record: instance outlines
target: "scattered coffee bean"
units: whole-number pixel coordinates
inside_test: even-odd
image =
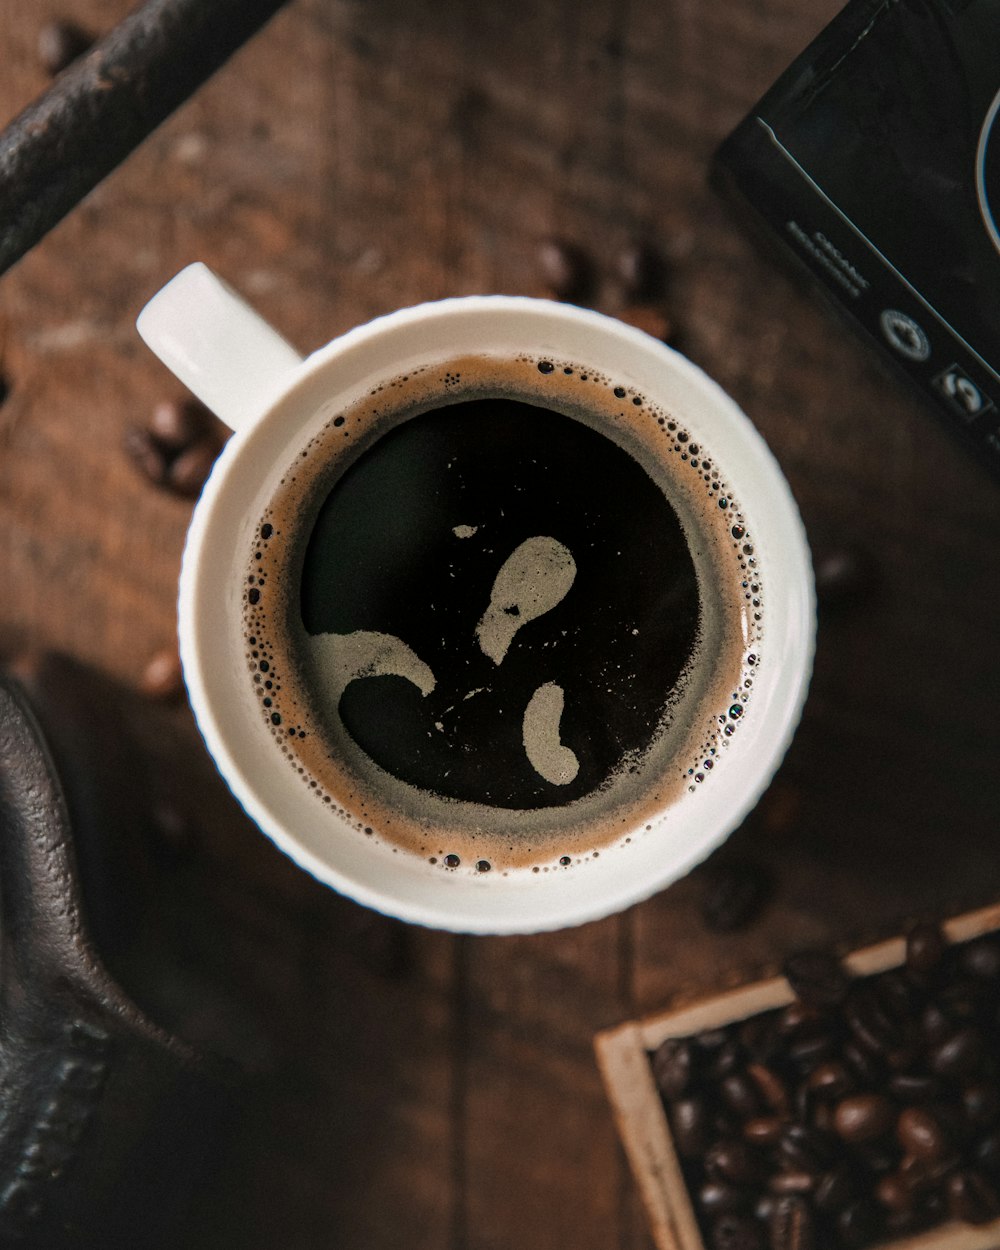
[[[177,453],[206,438],[209,432],[209,415],[202,406],[193,401],[171,399],[162,401],[155,406],[150,416],[148,427],[149,434],[167,451]]]
[[[180,809],[170,802],[162,802],[154,806],[152,813],[152,829],[160,847],[168,858],[175,860],[187,858],[196,847],[198,840],[198,831]]]
[[[732,1112],[743,1119],[753,1118],[763,1110],[762,1101],[756,1084],[745,1071],[728,1075],[720,1083],[720,1093],[723,1101]]]
[[[205,442],[198,442],[180,452],[170,464],[167,473],[166,482],[174,492],[185,497],[193,498],[199,495],[213,468],[217,455],[215,447]]]
[[[865,599],[874,587],[875,577],[871,558],[859,549],[843,547],[814,551],[814,573],[817,598],[821,608],[837,609],[849,606]]]
[[[851,987],[850,977],[839,960],[833,955],[824,951],[812,950],[795,954],[786,959],[783,969],[784,974],[796,996],[805,1004],[823,1008],[838,1006],[845,1000]]]
[[[705,872],[705,890],[701,903],[701,916],[707,928],[714,932],[732,932],[746,928],[759,914],[769,892],[769,880],[763,869],[749,861],[708,867]]]
[[[140,690],[146,697],[159,701],[168,702],[178,699],[184,691],[184,683],[179,655],[175,648],[166,648],[155,653],[147,663],[140,680]]]
[[[642,305],[661,300],[667,291],[668,267],[662,253],[651,241],[644,239],[631,239],[616,256],[615,271],[621,283],[626,300],[634,305]]]
[[[126,432],[124,443],[126,452],[146,478],[156,485],[165,487],[176,494],[190,498],[199,494],[213,466],[222,445],[218,424],[205,408],[193,400],[167,400],[156,405],[145,426],[131,428]]]
[[[168,467],[168,458],[164,450],[153,438],[147,430],[133,427],[127,430],[123,442],[125,452],[144,476],[155,485],[162,485],[166,482]]]
[[[674,326],[666,311],[657,305],[649,304],[630,304],[618,312],[618,318],[627,324],[642,331],[657,340],[666,343],[670,341],[674,334]]]
[[[565,240],[552,238],[543,241],[539,247],[537,255],[538,268],[543,282],[553,297],[557,300],[574,303],[585,303],[592,293],[594,282],[593,265],[587,253],[578,245]]]
[[[82,55],[91,47],[94,41],[93,37],[81,27],[69,20],[53,20],[40,27],[37,40],[37,53],[39,64],[45,72],[54,77]]]

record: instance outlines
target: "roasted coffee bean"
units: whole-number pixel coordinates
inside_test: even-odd
[[[825,1132],[834,1132],[834,1109],[836,1104],[832,1102],[824,1102],[816,1105],[812,1114],[812,1121],[815,1126]]]
[[[940,1080],[926,1073],[893,1072],[888,1079],[888,1092],[900,1102],[907,1104],[928,1102],[940,1096],[942,1087]]]
[[[891,1172],[880,1177],[875,1185],[875,1196],[881,1205],[889,1211],[911,1211],[916,1203],[916,1196],[914,1190],[904,1175],[900,1172]]]
[[[839,1007],[845,1000],[851,987],[849,974],[838,959],[831,953],[819,950],[812,950],[794,954],[786,959],[783,968],[784,974],[796,996],[807,1005],[823,1008]]]
[[[825,1021],[824,1015],[818,1008],[796,1000],[783,1008],[778,1017],[778,1029],[781,1034],[796,1037],[804,1035],[812,1036],[823,1029]]]
[[[640,330],[661,342],[669,342],[674,336],[674,326],[665,309],[650,303],[629,304],[617,313],[618,319],[628,325]],[[758,899],[753,897],[752,902],[738,905],[725,903],[721,913],[724,917],[739,915],[741,908],[746,908],[746,919],[737,919],[733,924],[724,920],[720,926],[715,912],[707,902],[703,907],[702,914],[707,926],[714,931],[726,931],[743,927],[755,915],[758,908]],[[732,911],[724,910],[732,905]]]
[[[724,1027],[703,1031],[697,1035],[696,1040],[700,1048],[709,1055],[714,1055],[731,1040],[729,1033]]]
[[[926,1044],[933,1046],[947,1039],[954,1031],[955,1026],[954,1022],[941,1008],[937,1003],[927,1003],[922,1013],[920,1021],[920,1031]]]
[[[817,1183],[817,1176],[807,1171],[798,1170],[778,1172],[772,1175],[767,1182],[771,1192],[776,1195],[793,1194],[805,1195],[813,1191]]]
[[[762,1101],[755,1083],[746,1072],[737,1072],[725,1077],[720,1083],[720,1095],[726,1106],[735,1114],[743,1119],[753,1118],[763,1110]]]
[[[669,1099],[677,1099],[687,1091],[692,1082],[694,1071],[694,1047],[690,1039],[667,1038],[654,1053],[651,1063],[654,1077],[659,1090]]]
[[[169,462],[167,454],[147,430],[134,427],[126,431],[123,441],[125,452],[144,476],[155,485],[163,485],[166,481]]]
[[[939,988],[938,999],[941,1008],[957,1023],[967,1023],[975,1020],[984,1006],[995,1001],[995,988],[986,980],[964,975]]]
[[[753,1216],[735,1213],[718,1216],[712,1223],[710,1241],[713,1250],[764,1250],[764,1238],[763,1231]]]
[[[900,1153],[898,1147],[890,1135],[884,1135],[873,1140],[853,1143],[853,1155],[857,1164],[873,1175],[882,1175],[894,1169],[900,1163]]]
[[[923,922],[913,926],[907,935],[906,942],[905,967],[923,978],[937,971],[941,964],[946,947],[942,932],[937,925],[929,922]]]
[[[884,1212],[884,1225],[886,1233],[892,1240],[920,1232],[931,1226],[937,1218],[934,1213],[925,1206],[915,1205],[910,1208],[897,1211]]]
[[[616,273],[621,282],[626,299],[639,304],[662,298],[666,292],[668,272],[668,267],[662,253],[651,241],[644,239],[632,239],[618,253],[615,260]]]
[[[708,1176],[717,1179],[729,1181],[736,1185],[742,1186],[751,1185],[762,1178],[763,1172],[761,1161],[745,1142],[735,1137],[716,1141],[705,1154],[705,1169]]]
[[[821,548],[814,553],[814,570],[817,598],[821,609],[835,610],[854,605],[866,599],[873,589],[876,581],[874,565],[869,554],[856,547]]]
[[[898,1170],[913,1191],[924,1199],[938,1188],[946,1177],[957,1169],[960,1163],[960,1156],[953,1152],[934,1160],[923,1159],[910,1155],[905,1155],[900,1161]]]
[[[1000,981],[1000,941],[992,937],[982,937],[965,944],[959,951],[958,960],[961,970],[974,977],[994,982]]]
[[[898,1117],[896,1128],[897,1139],[904,1151],[915,1158],[930,1161],[941,1159],[950,1151],[951,1143],[946,1127],[932,1109],[925,1107],[910,1107],[903,1110]]]
[[[714,1081],[719,1081],[737,1071],[745,1061],[745,1052],[740,1042],[735,1038],[731,1038],[715,1051],[709,1066],[709,1075]]]
[[[837,1050],[837,1044],[834,1038],[828,1034],[817,1033],[798,1037],[788,1047],[789,1057],[798,1070],[803,1073],[811,1072],[817,1065],[834,1056]]]
[[[763,1116],[751,1119],[745,1122],[742,1127],[743,1134],[746,1141],[755,1146],[769,1146],[776,1145],[780,1139],[783,1127],[783,1122],[781,1118],[776,1116]]]
[[[862,984],[852,991],[845,1005],[844,1014],[848,1025],[858,1044],[874,1055],[884,1058],[900,1045],[901,1039],[897,1025],[874,989],[869,985]]]
[[[209,429],[209,416],[205,409],[193,401],[177,400],[165,400],[155,406],[149,418],[148,429],[153,438],[167,451],[176,453],[207,437]]]
[[[767,875],[761,867],[750,861],[714,866],[706,870],[704,892],[701,902],[701,916],[707,928],[714,932],[732,932],[745,928],[757,917],[767,896],[769,884]],[[643,325],[639,327],[653,333],[650,327]],[[655,333],[653,337],[664,337]]]
[[[54,77],[82,55],[91,47],[94,41],[93,37],[77,24],[67,20],[53,20],[45,23],[39,30],[37,41],[37,54],[39,63],[45,72]]]
[[[814,1195],[814,1202],[818,1210],[828,1213],[839,1211],[847,1207],[858,1195],[860,1182],[854,1170],[845,1163],[840,1163],[817,1180]]]
[[[973,1156],[977,1166],[981,1168],[993,1178],[1000,1178],[1000,1131],[995,1130],[978,1139],[974,1149]]]
[[[140,690],[147,698],[163,702],[170,702],[180,698],[184,690],[184,682],[180,659],[176,648],[166,648],[155,653],[148,661],[140,679]]]
[[[189,858],[196,849],[200,840],[200,831],[184,812],[172,802],[164,801],[153,805],[150,823],[158,855],[165,860],[176,864]]]
[[[698,1204],[707,1215],[716,1215],[746,1210],[750,1207],[752,1200],[750,1192],[734,1185],[716,1181],[709,1181],[702,1185],[697,1194]]]
[[[982,1062],[985,1052],[984,1040],[980,1031],[971,1025],[958,1030],[934,1047],[930,1054],[930,1065],[933,1072],[940,1076],[950,1079],[960,1079],[970,1076],[976,1072]]]
[[[756,1086],[764,1105],[777,1115],[786,1116],[790,1114],[791,1104],[788,1086],[775,1070],[765,1064],[753,1062],[747,1065],[747,1074]]]
[[[779,1032],[776,1019],[769,1013],[742,1021],[738,1028],[738,1037],[747,1054],[757,1061],[767,1063],[783,1053],[784,1042]]]
[[[857,1079],[841,1060],[828,1060],[818,1065],[810,1073],[806,1081],[806,1086],[817,1098],[839,1100],[857,1089]]]
[[[1000,1115],[1000,1087],[992,1081],[974,1083],[964,1087],[961,1092],[961,1106],[967,1121],[975,1127],[982,1127],[994,1123]]]
[[[180,452],[170,464],[166,476],[166,484],[176,493],[185,497],[195,497],[200,493],[212,469],[217,457],[217,447],[206,441],[200,441]]]
[[[816,1243],[815,1221],[809,1203],[799,1195],[787,1195],[780,1198],[773,1208],[769,1228],[771,1250],[812,1250]]]
[[[839,1212],[836,1219],[836,1229],[843,1244],[851,1250],[858,1250],[876,1240],[880,1233],[882,1222],[875,1204],[868,1199],[860,1198],[853,1201]]]
[[[885,1075],[883,1062],[871,1052],[865,1049],[852,1039],[845,1042],[841,1049],[843,1059],[852,1071],[856,1073],[861,1082],[870,1085],[876,1085],[880,1083]]]
[[[592,294],[594,282],[593,265],[589,256],[579,245],[562,239],[552,238],[543,241],[538,248],[537,261],[542,281],[555,299],[574,303],[585,302]]]
[[[868,1142],[879,1137],[892,1127],[896,1119],[895,1108],[889,1099],[883,1095],[875,1093],[865,1093],[849,1096],[838,1103],[835,1112],[835,1127],[838,1134],[846,1141],[852,1143]]]
[[[757,1198],[754,1208],[754,1214],[757,1220],[765,1226],[769,1224],[771,1218],[778,1200],[778,1195],[770,1193],[762,1193]]]
[[[813,1125],[793,1123],[784,1127],[779,1144],[780,1158],[794,1169],[801,1169],[816,1174],[822,1173],[836,1162],[841,1152],[837,1138]]]
[[[684,1157],[694,1159],[702,1155],[710,1143],[711,1125],[711,1117],[708,1106],[703,1099],[695,1097],[687,1097],[676,1100],[671,1107],[671,1122],[675,1143],[680,1154]]]
[[[974,1225],[985,1224],[1000,1215],[1000,1197],[996,1188],[982,1173],[970,1169],[954,1173],[945,1183],[945,1195],[948,1209],[953,1218]]]

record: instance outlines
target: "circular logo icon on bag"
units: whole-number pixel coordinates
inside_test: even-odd
[[[911,317],[897,309],[884,309],[880,315],[880,326],[883,334],[889,344],[901,355],[907,359],[919,362],[927,360],[930,355],[930,342],[922,327]]]
[[[982,217],[995,247],[1000,251],[1000,125],[996,122],[1000,111],[1000,92],[998,92],[988,111],[983,125],[977,150],[976,180],[977,192]]]

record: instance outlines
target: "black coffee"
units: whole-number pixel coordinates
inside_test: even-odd
[[[289,471],[258,529],[246,590],[248,659],[263,711],[287,758],[319,796],[361,829],[447,866],[563,865],[623,837],[674,793],[704,783],[743,712],[759,655],[760,587],[745,522],[710,455],[646,399],[571,363],[483,359],[403,377],[335,415]]]

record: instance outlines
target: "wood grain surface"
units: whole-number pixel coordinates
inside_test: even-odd
[[[213,774],[186,706],[166,710],[170,730],[156,737],[172,800],[195,830],[194,845],[165,865],[122,976],[161,1020],[238,1057],[252,1075],[245,1129],[197,1200],[181,1245],[196,1250],[355,1248],[640,1250],[650,1244],[591,1054],[595,1030],[757,976],[806,943],[851,947],[897,931],[909,917],[949,915],[997,898],[1000,490],[813,297],[757,253],[705,183],[711,151],[839,7],[837,0],[561,0],[539,5],[495,0],[296,0],[0,283],[0,367],[9,392],[0,409],[0,651],[57,650],[134,689],[152,653],[174,643],[175,586],[191,504],[147,483],[121,449],[124,436],[179,387],[137,339],[133,319],[145,300],[187,261],[206,260],[303,351],[372,316],[429,298],[480,291],[541,293],[538,243],[556,234],[587,248],[600,272],[597,307],[621,310],[615,258],[636,234],[654,237],[671,263],[670,307],[681,349],[722,383],[760,428],[791,480],[816,554],[859,548],[875,565],[873,591],[821,614],[815,677],[799,735],[762,806],[705,867],[622,917],[539,937],[469,939],[425,931],[375,916],[314,883],[253,830]],[[103,32],[127,11],[127,0],[0,0],[0,120],[13,116],[48,84],[35,54],[39,28],[59,16]],[[770,903],[744,932],[718,934],[701,919],[713,871],[744,860],[769,873]]]

